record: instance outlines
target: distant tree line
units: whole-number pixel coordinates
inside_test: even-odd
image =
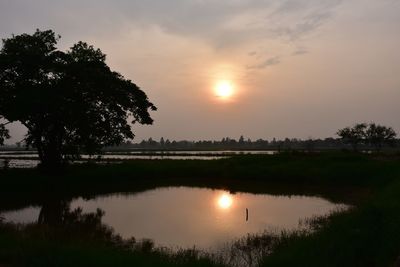
[[[271,140],[260,139],[254,140],[241,136],[237,139],[229,137],[222,138],[221,140],[207,140],[193,141],[181,140],[179,141],[166,139],[162,138],[158,141],[151,139],[143,140],[139,143],[125,143],[124,146],[135,149],[174,150],[208,150],[212,149],[217,150],[293,150],[313,150],[317,148],[336,148],[342,144],[341,140],[334,138],[301,140],[296,138],[291,139],[287,138],[280,140],[274,138]]]
[[[275,150],[279,151],[298,150],[308,151],[344,149],[353,150],[374,150],[379,151],[383,149],[390,149],[400,144],[400,140],[395,138],[396,134],[392,128],[378,125],[374,123],[369,124],[357,124],[352,127],[347,127],[338,131],[338,138],[331,137],[323,139],[315,139],[311,138],[307,139],[290,138],[280,139],[273,138],[272,140],[259,139],[255,140],[247,139],[242,136],[238,139],[226,137],[218,141],[207,140],[193,141],[182,140],[180,141],[165,139],[163,137],[157,141],[151,138],[143,140],[139,143],[135,143],[127,142],[117,147],[113,147],[108,149],[127,149],[150,150]]]
[[[358,123],[351,127],[348,127],[338,130],[336,138],[331,137],[322,139],[320,138],[315,139],[311,138],[306,139],[290,138],[278,139],[274,138],[270,140],[262,139],[252,140],[241,135],[238,139],[227,137],[220,140],[205,140],[195,141],[166,139],[162,137],[158,140],[154,140],[153,138],[149,138],[138,143],[134,143],[130,141],[126,141],[117,146],[109,146],[105,149],[109,151],[116,150],[207,150],[270,150],[283,151],[298,150],[307,151],[330,150],[355,150],[353,151],[372,150],[379,151],[383,149],[391,149],[400,146],[400,139],[396,139],[396,133],[392,128],[372,123]],[[16,145],[3,147],[3,149],[24,149],[24,144],[18,143]]]
[[[288,150],[301,150],[308,151],[336,149],[350,149],[355,151],[362,150],[374,150],[379,151],[383,149],[390,149],[400,144],[400,140],[396,139],[397,133],[390,127],[384,126],[371,122],[373,123],[358,123],[351,127],[346,127],[339,130],[336,134],[338,138],[331,137],[323,139],[315,139],[311,138],[305,139],[291,138],[266,140],[262,139],[253,140],[241,136],[237,139],[226,137],[218,141],[205,140],[197,141],[191,141],[183,140],[179,141],[166,139],[162,138],[158,141],[151,139],[143,140],[139,143],[134,143],[128,142],[124,143],[120,146],[111,148],[112,149],[133,149],[156,150],[242,150],[275,150],[279,151]]]

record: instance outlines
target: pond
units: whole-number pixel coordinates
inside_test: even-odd
[[[94,212],[98,207],[105,212],[101,222],[111,227],[119,234],[125,238],[134,237],[138,240],[144,238],[153,240],[157,246],[165,246],[173,249],[186,248],[215,249],[250,233],[262,233],[267,231],[293,230],[299,228],[299,221],[316,216],[326,215],[336,210],[347,208],[341,204],[334,204],[319,197],[289,196],[279,196],[244,193],[231,193],[227,191],[184,187],[171,187],[151,190],[139,193],[125,194],[115,194],[87,200],[80,198],[75,199],[69,202],[71,210],[80,207],[86,212]],[[39,207],[30,206],[20,210],[5,212],[0,215],[7,221],[18,223],[33,223],[38,222],[39,214],[51,210],[47,206]]]

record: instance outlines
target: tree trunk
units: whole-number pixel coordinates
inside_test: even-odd
[[[56,170],[60,168],[62,166],[63,162],[63,157],[61,151],[61,147],[56,143],[57,138],[56,137],[52,137],[37,145],[38,152],[41,163],[42,164],[40,164],[42,168]]]
[[[43,156],[41,160],[41,164],[44,165],[42,166],[48,169],[57,169],[61,167],[63,162],[63,158],[61,152],[57,147],[53,147],[52,145],[47,145],[43,150]]]
[[[50,169],[57,170],[63,165],[62,144],[59,132],[55,126],[50,129],[50,130],[46,131],[46,135],[40,138],[39,144],[37,145],[38,149],[39,156],[41,161],[41,166],[46,169]]]

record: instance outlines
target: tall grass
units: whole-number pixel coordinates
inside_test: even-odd
[[[352,210],[326,218],[320,221],[318,231],[308,235],[288,239],[291,241],[277,247],[274,253],[265,257],[260,266],[361,266],[395,266],[394,264],[400,255],[400,180],[389,184],[382,190],[376,194],[373,198]]]
[[[8,223],[0,223],[0,262],[12,266],[145,266],[225,266],[217,258],[193,249],[174,251],[164,248],[157,248],[151,240],[124,239],[107,226],[101,223],[102,213],[99,209],[96,213],[83,214],[81,209],[64,212],[61,224],[37,224],[19,225]]]

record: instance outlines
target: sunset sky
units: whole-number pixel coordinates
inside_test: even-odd
[[[333,137],[337,129],[358,122],[371,121],[390,126],[400,133],[400,0],[153,0],[80,0],[0,0],[0,38],[8,38],[12,34],[33,33],[35,29],[52,29],[62,36],[59,49],[65,50],[79,40],[85,41],[101,49],[107,56],[107,62],[111,67],[133,81],[143,89],[158,108],[152,115],[155,121],[153,126],[135,126],[136,142],[148,137],[191,140],[218,139],[228,136],[236,139],[241,135],[252,139]],[[11,142],[18,141],[23,133],[21,126],[13,125]]]

